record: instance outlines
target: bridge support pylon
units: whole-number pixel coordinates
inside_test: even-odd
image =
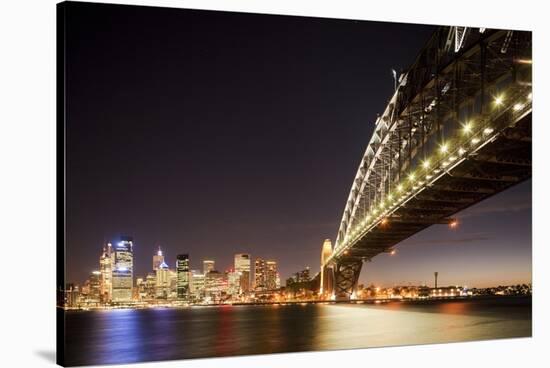
[[[336,301],[350,300],[356,289],[363,262],[360,260],[342,260],[335,264],[334,271],[334,297]]]

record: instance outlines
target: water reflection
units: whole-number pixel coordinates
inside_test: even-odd
[[[66,312],[67,328],[67,365],[103,364],[159,360],[283,352],[326,350],[473,340],[527,336],[531,336],[531,298],[515,299],[503,298],[497,301],[491,300],[448,301],[429,303],[392,303],[381,305],[311,305],[197,307],[182,309],[120,310],[89,312]]]

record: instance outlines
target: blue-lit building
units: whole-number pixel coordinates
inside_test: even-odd
[[[121,241],[116,244],[114,248],[114,263],[112,271],[112,298],[113,302],[127,302],[132,300],[133,278],[133,238],[125,236],[121,237]]]

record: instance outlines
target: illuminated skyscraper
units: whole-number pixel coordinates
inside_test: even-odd
[[[160,264],[164,262],[164,255],[159,245],[159,247],[157,253],[157,254],[153,256],[153,270],[155,271],[159,268]]]
[[[245,293],[250,290],[250,276],[251,260],[249,254],[235,254],[234,261],[234,271],[239,274],[239,282],[240,292]]]
[[[203,274],[206,276],[208,272],[215,270],[215,264],[214,260],[203,260]]]
[[[255,259],[254,276],[254,290],[257,291],[263,291],[267,289],[266,286],[266,261],[260,258]]]
[[[100,257],[100,288],[101,300],[103,303],[110,302],[112,298],[112,276],[113,262],[112,247],[111,243],[107,243],[107,246],[104,245],[102,254]]]
[[[177,256],[176,266],[177,276],[177,298],[180,300],[188,300],[190,293],[189,285],[190,281],[189,262],[189,258],[188,254],[181,254]]]
[[[133,276],[133,241],[131,237],[122,237],[120,242],[115,246],[114,255],[114,265],[112,273],[112,300],[115,302],[126,302],[132,300]]]
[[[191,293],[192,295],[195,300],[201,300],[205,295],[205,275],[198,272],[199,271],[194,270],[192,271],[191,272],[190,287]]]
[[[272,260],[269,260],[265,262],[266,268],[266,272],[265,281],[266,289],[269,290],[274,290],[278,288],[277,284],[278,284],[277,280],[278,276],[277,267],[277,262]]]
[[[324,266],[327,259],[331,256],[332,252],[332,245],[330,239],[325,239],[322,248],[321,258],[320,287],[320,295],[322,296],[331,297],[327,293],[332,289],[333,275],[333,271],[331,266]]]
[[[164,262],[162,262],[156,271],[156,296],[159,298],[164,298],[164,299],[168,298],[170,282],[169,277],[169,269],[168,265]]]

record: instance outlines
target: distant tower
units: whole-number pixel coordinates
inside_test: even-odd
[[[439,287],[437,285],[438,276],[438,272],[434,272],[435,282],[435,288]]]
[[[188,300],[190,292],[189,283],[190,279],[189,264],[189,258],[188,254],[181,254],[177,256],[176,264],[177,278],[177,298],[180,300]]]
[[[320,291],[320,295],[322,296],[328,292],[332,289],[332,277],[331,273],[332,271],[331,267],[325,264],[326,260],[331,256],[332,252],[332,244],[330,239],[325,239],[322,247],[321,260],[321,268]]]
[[[209,272],[214,271],[215,267],[215,261],[213,260],[203,260],[203,274],[206,276]]]
[[[250,279],[251,259],[249,254],[239,253],[241,254],[235,254],[234,259],[234,271],[240,274],[240,278],[239,287],[241,293],[247,293],[250,289]]]
[[[114,302],[126,302],[132,300],[133,278],[133,241],[131,237],[122,237],[120,242],[115,246],[114,257],[114,266],[112,272],[112,298]]]
[[[162,264],[164,261],[164,255],[159,245],[159,247],[156,255],[153,256],[153,271],[157,271],[161,263]]]
[[[169,291],[169,275],[170,271],[168,265],[164,262],[162,262],[156,271],[156,296],[162,298],[167,298]]]
[[[262,291],[266,290],[266,262],[264,259],[258,258],[255,260],[254,271],[254,290],[258,291]]]
[[[111,243],[108,243],[106,247],[104,244],[102,255],[100,257],[100,287],[101,301],[104,303],[111,301],[112,291],[112,270],[113,266],[112,247]]]
[[[277,262],[273,260],[269,260],[265,262],[265,286],[267,290],[276,290],[277,288],[277,279],[278,275],[277,268]]]

